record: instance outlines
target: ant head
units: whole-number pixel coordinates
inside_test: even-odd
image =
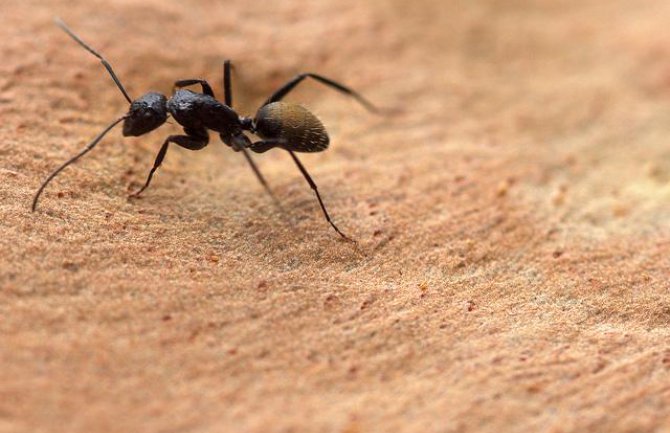
[[[167,100],[165,96],[156,92],[149,92],[131,103],[130,107],[123,124],[123,136],[139,136],[147,133],[161,126],[167,119]]]

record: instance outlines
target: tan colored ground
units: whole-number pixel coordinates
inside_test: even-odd
[[[667,0],[395,1],[172,2],[156,0],[36,1],[4,1],[0,15],[0,399],[0,432],[643,432],[670,431],[670,4]],[[340,240],[321,218],[316,202],[287,155],[275,150],[258,160],[288,212],[283,216],[262,191],[242,159],[215,139],[202,153],[173,149],[144,199],[130,203],[125,196],[142,182],[164,136],[177,130],[173,124],[140,139],[123,139],[118,129],[87,158],[64,172],[47,190],[38,213],[29,213],[30,198],[47,173],[128,108],[100,65],[51,23],[59,15],[109,58],[134,97],[150,89],[168,92],[176,78],[206,77],[220,94],[221,60],[234,58],[236,101],[248,115],[282,81],[303,70],[318,71],[354,86],[380,105],[404,110],[396,118],[376,118],[334,92],[309,84],[291,98],[308,104],[327,124],[334,142],[329,152],[303,157],[338,224],[360,242],[359,250]]]

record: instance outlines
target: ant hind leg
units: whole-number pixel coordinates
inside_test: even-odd
[[[378,113],[379,109],[357,92],[342,84],[320,75],[312,73],[302,73],[287,82],[270,96],[262,106],[281,100],[299,84],[307,78],[311,78],[339,92],[354,98],[369,111],[376,113]]]
[[[294,152],[288,151],[290,155],[299,169],[305,179],[308,183],[310,187],[314,192],[316,196],[323,213],[327,221],[332,227],[344,240],[357,244],[356,240],[353,239],[344,234],[335,224],[332,220],[323,202],[319,192],[317,186],[301,162],[297,157]]]

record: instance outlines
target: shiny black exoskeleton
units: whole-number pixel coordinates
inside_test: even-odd
[[[102,56],[86,44],[61,21],[56,19],[57,24],[72,38],[101,61],[130,105],[128,112],[107,127],[79,153],[64,163],[47,177],[35,195],[32,205],[33,212],[44,188],[59,172],[88,152],[116,125],[123,122],[123,136],[141,136],[163,125],[170,116],[182,127],[184,134],[168,136],[159,151],[145,183],[132,197],[137,197],[148,187],[155,172],[161,164],[171,143],[190,150],[200,150],[209,144],[209,130],[218,133],[222,141],[234,150],[243,153],[258,179],[268,192],[273,195],[267,183],[252,159],[249,150],[260,153],[273,148],[281,148],[288,152],[315,193],[327,221],[344,239],[350,240],[332,221],[323,203],[316,185],[294,152],[317,152],[327,149],[329,142],[327,132],[319,120],[305,108],[299,105],[280,101],[305,78],[311,78],[355,98],[369,110],[377,111],[373,105],[351,89],[320,75],[308,73],[298,75],[282,86],[267,99],[253,118],[240,116],[232,107],[231,74],[231,61],[224,62],[224,103],[217,100],[211,87],[205,80],[195,79],[175,81],[175,90],[170,98],[156,92],[148,92],[136,100],[132,100],[109,64]],[[203,93],[197,93],[182,87],[200,85]],[[253,142],[244,132],[260,136],[260,140]]]

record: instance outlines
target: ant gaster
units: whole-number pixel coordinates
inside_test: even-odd
[[[338,91],[354,98],[370,111],[377,112],[376,108],[359,94],[341,84],[319,75],[310,73],[299,74],[275,91],[263,104],[253,118],[240,116],[232,107],[231,76],[231,64],[229,60],[224,62],[224,104],[216,100],[212,88],[205,80],[189,79],[175,82],[173,95],[169,98],[157,92],[149,92],[135,100],[131,99],[110,65],[101,55],[85,43],[60,20],[55,23],[80,45],[100,60],[130,105],[129,111],[109,125],[82,150],[51,173],[41,185],[33,200],[32,211],[36,209],[38,200],[45,187],[58,173],[94,148],[97,144],[113,127],[123,122],[123,136],[141,136],[161,126],[171,116],[183,127],[184,135],[171,135],[165,140],[158,153],[144,185],[130,197],[137,197],[148,187],[155,172],[161,164],[167,152],[170,143],[192,150],[202,150],[209,142],[208,130],[218,133],[223,142],[237,152],[243,153],[259,181],[272,197],[272,192],[248,151],[261,153],[276,147],[287,151],[310,186],[315,193],[326,220],[342,238],[352,241],[332,221],[321,198],[316,185],[303,165],[294,152],[317,152],[325,150],[329,144],[329,137],[323,125],[316,116],[300,105],[281,101],[285,96],[306,78],[311,78]],[[192,85],[201,85],[202,94],[181,88]],[[260,136],[261,140],[252,142],[244,131]]]

